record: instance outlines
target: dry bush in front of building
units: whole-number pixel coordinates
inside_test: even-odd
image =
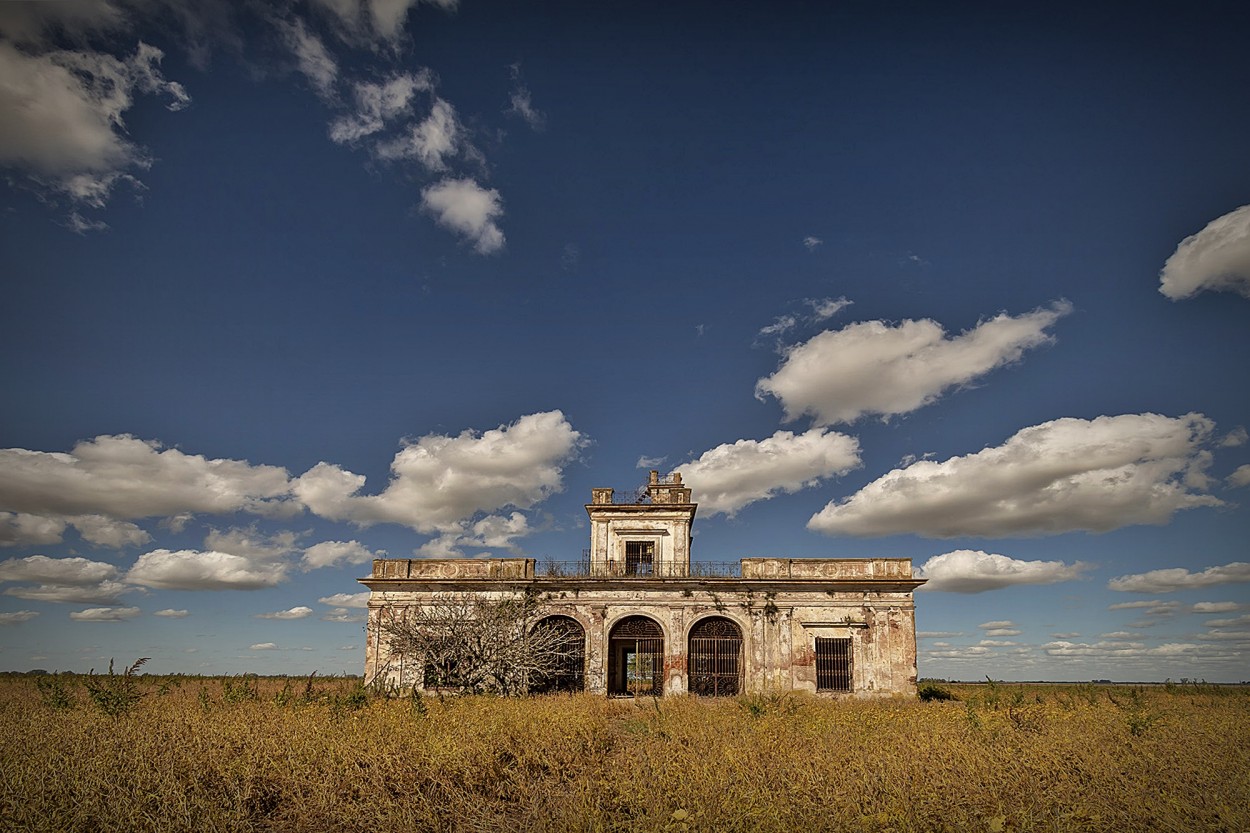
[[[544,626],[544,600],[536,593],[529,592],[484,598],[468,594],[447,594],[435,597],[428,604],[387,611],[380,626],[392,657],[410,659],[424,668],[424,688],[465,694],[487,693],[508,696],[528,693],[558,673],[566,665],[567,635],[561,630]]]

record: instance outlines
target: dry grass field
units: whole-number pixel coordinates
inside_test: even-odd
[[[0,682],[0,828],[7,830],[144,831],[811,831],[1247,831],[1250,823],[1250,690],[1224,687],[950,686],[960,700],[830,701],[798,696],[622,701],[586,695],[520,699],[386,699],[366,694],[357,681],[121,676],[110,679],[7,677]]]

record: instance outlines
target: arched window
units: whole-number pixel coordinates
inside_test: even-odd
[[[694,694],[705,696],[731,696],[739,694],[742,689],[742,665],[741,660],[743,639],[741,630],[737,624],[725,617],[710,617],[698,621],[690,631],[688,657],[689,691]]]
[[[585,685],[585,631],[581,624],[570,616],[556,615],[543,618],[534,625],[534,632],[541,636],[540,642],[553,648],[550,664],[543,661],[544,668],[531,683],[530,690],[535,693],[568,692],[582,692]]]
[[[630,616],[617,623],[609,633],[609,694],[636,696],[661,696],[663,692],[664,668],[664,640],[661,625],[646,616]]]

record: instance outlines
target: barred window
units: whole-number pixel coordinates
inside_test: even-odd
[[[652,567],[654,559],[655,543],[651,541],[627,541],[625,545],[626,549],[626,575],[632,575],[647,576],[652,574]]]
[[[847,638],[828,638],[816,637],[816,674],[818,691],[841,692],[850,692],[852,688],[852,655],[851,640]]]
[[[732,621],[723,617],[711,617],[699,621],[690,631],[688,657],[689,692],[704,696],[735,696],[741,692],[742,680],[741,656],[743,641],[741,629]]]

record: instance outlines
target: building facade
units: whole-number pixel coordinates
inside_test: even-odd
[[[797,690],[819,694],[866,696],[916,693],[916,640],[913,592],[924,581],[912,577],[910,559],[830,559],[746,558],[728,564],[691,561],[691,529],[698,506],[678,473],[664,479],[652,471],[648,485],[634,494],[596,488],[586,509],[590,520],[590,547],[579,562],[539,562],[534,559],[380,559],[373,562],[372,576],[360,580],[370,591],[365,679],[421,688],[427,680],[421,659],[391,652],[384,622],[410,608],[428,607],[439,598],[496,599],[526,592],[539,593],[545,614],[537,626],[557,628],[566,640],[567,662],[548,687],[624,696],[682,694],[716,696]]]

